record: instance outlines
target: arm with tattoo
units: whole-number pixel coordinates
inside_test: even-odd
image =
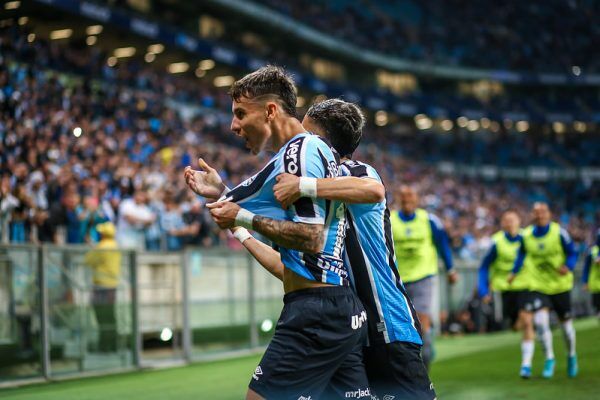
[[[309,224],[292,222],[290,221],[276,220],[258,215],[254,215],[252,222],[252,229],[268,238],[275,243],[282,247],[289,249],[293,249],[308,253],[319,253],[322,249],[324,228],[322,224]]]

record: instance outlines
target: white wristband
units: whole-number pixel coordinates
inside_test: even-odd
[[[299,186],[300,192],[300,196],[302,197],[317,198],[317,179],[309,177],[300,177]]]
[[[245,228],[252,229],[252,224],[253,218],[255,214],[243,208],[241,208],[238,212],[236,216],[235,222],[236,226],[240,226]]]
[[[249,239],[253,237],[246,228],[238,228],[233,232],[233,236],[241,243],[243,244],[245,240]]]

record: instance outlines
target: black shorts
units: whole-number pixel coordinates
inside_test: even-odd
[[[435,391],[428,375],[427,369],[421,357],[421,346],[413,343],[403,342],[393,342],[393,343],[370,346],[363,349],[366,370],[374,397],[380,400],[386,399],[431,400],[436,398]]]
[[[249,384],[249,388],[268,400],[293,399],[320,399],[339,398],[370,399],[370,391],[362,358],[362,347],[366,338],[366,313],[359,299],[349,287],[322,287],[295,291],[284,296],[284,306],[272,339]]]
[[[595,308],[597,312],[600,312],[600,293],[592,293],[592,304],[594,308]]]
[[[514,325],[518,318],[519,312],[522,307],[521,305],[522,301],[521,301],[524,291],[506,291],[501,293],[502,299],[502,310],[504,319],[508,319],[511,325]]]
[[[537,292],[532,292],[542,300],[543,307],[547,307],[555,311],[558,317],[562,320],[572,318],[571,297],[571,291],[567,291],[562,293],[550,295],[545,294]]]
[[[520,310],[522,310],[530,312],[534,312],[544,307],[549,307],[547,299],[544,298],[547,296],[538,292],[530,291],[522,291],[519,296]]]

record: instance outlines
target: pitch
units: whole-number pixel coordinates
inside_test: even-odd
[[[545,380],[540,377],[543,358],[538,344],[533,367],[533,378],[525,381],[518,377],[519,343],[519,334],[507,333],[440,339],[436,342],[437,361],[432,365],[432,378],[440,399],[449,400],[542,399],[588,399],[596,397],[600,381],[600,349],[597,345],[597,339],[600,335],[600,325],[596,319],[587,319],[576,322],[580,352],[580,375],[574,379],[566,378],[564,346],[557,346],[557,372],[553,379]],[[107,398],[138,400],[192,399],[237,400],[244,396],[250,374],[260,359],[260,355],[231,360],[202,363],[186,367],[165,370],[133,373],[39,385],[25,388],[0,390],[0,398],[20,400],[62,400],[67,399],[90,400],[103,400]],[[561,340],[560,332],[556,332],[555,340]]]

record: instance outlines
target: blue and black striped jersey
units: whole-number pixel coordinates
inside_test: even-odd
[[[398,341],[422,344],[420,333],[420,325],[414,309],[407,295],[396,266],[395,255],[388,208],[385,199],[381,202],[369,204],[348,204],[345,261],[352,274],[352,282],[367,312],[367,318],[370,344],[389,343]],[[348,160],[341,164],[341,175],[382,181],[376,170],[369,165],[358,161]]]
[[[279,250],[284,266],[307,279],[337,285],[348,285],[348,272],[342,260],[345,234],[345,206],[341,202],[318,199],[300,198],[287,210],[283,210],[274,197],[273,190],[277,175],[285,172],[299,176],[322,178],[337,177],[339,170],[339,157],[326,141],[318,136],[306,132],[297,135],[284,145],[262,170],[227,193],[227,199],[234,202],[256,214],[273,219],[312,224],[323,224],[325,228],[323,250],[315,255],[280,247]]]

